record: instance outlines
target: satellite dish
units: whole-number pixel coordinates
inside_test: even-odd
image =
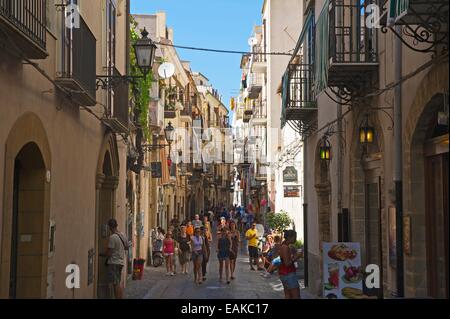
[[[254,37],[250,37],[252,38],[249,38],[248,42],[249,46],[253,46],[257,44],[257,39]]]
[[[158,70],[158,72],[159,76],[165,79],[167,79],[173,76],[175,71],[175,68],[173,64],[171,63],[166,62],[162,64],[161,64]]]

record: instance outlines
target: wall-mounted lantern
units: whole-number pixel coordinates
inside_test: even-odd
[[[373,126],[370,126],[369,122],[369,118],[367,114],[366,113],[365,119],[361,125],[359,129],[359,135],[360,143],[363,144],[368,144],[373,143],[375,131]]]
[[[331,145],[326,136],[325,135],[322,139],[319,149],[320,157],[321,160],[326,161],[330,161],[331,159]]]

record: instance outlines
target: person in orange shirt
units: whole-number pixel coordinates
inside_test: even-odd
[[[205,228],[206,238],[207,236],[208,241],[212,242],[212,232],[211,225],[209,221],[207,216],[204,216],[204,219],[203,224]]]
[[[193,236],[194,234],[194,228],[191,221],[189,221],[186,227],[186,232],[189,236]]]

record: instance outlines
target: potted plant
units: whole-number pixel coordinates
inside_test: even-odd
[[[282,210],[280,212],[276,213],[268,213],[266,217],[267,223],[267,225],[277,233],[279,234],[283,234],[284,230],[286,230],[293,222],[292,218],[290,217],[288,213]]]

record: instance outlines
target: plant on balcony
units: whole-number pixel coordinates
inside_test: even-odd
[[[293,222],[293,221],[287,212],[286,212],[282,210],[280,212],[276,213],[268,213],[266,217],[266,219],[268,226],[276,232],[280,234],[282,234],[284,230],[286,230]]]
[[[146,140],[149,141],[150,137],[149,128],[149,121],[148,123],[149,115],[150,91],[154,77],[154,76],[151,70],[145,79],[143,78],[138,78],[135,82],[130,85],[131,92],[130,96],[134,96],[135,113],[138,123],[142,130]],[[130,39],[131,43],[130,48],[130,76],[144,76],[138,67],[133,46],[140,37],[140,35],[136,31],[138,28],[138,24],[130,14],[131,29],[130,27]]]
[[[176,106],[177,96],[176,87],[170,87],[166,88],[166,101],[165,110],[168,111],[174,111],[176,110]]]

